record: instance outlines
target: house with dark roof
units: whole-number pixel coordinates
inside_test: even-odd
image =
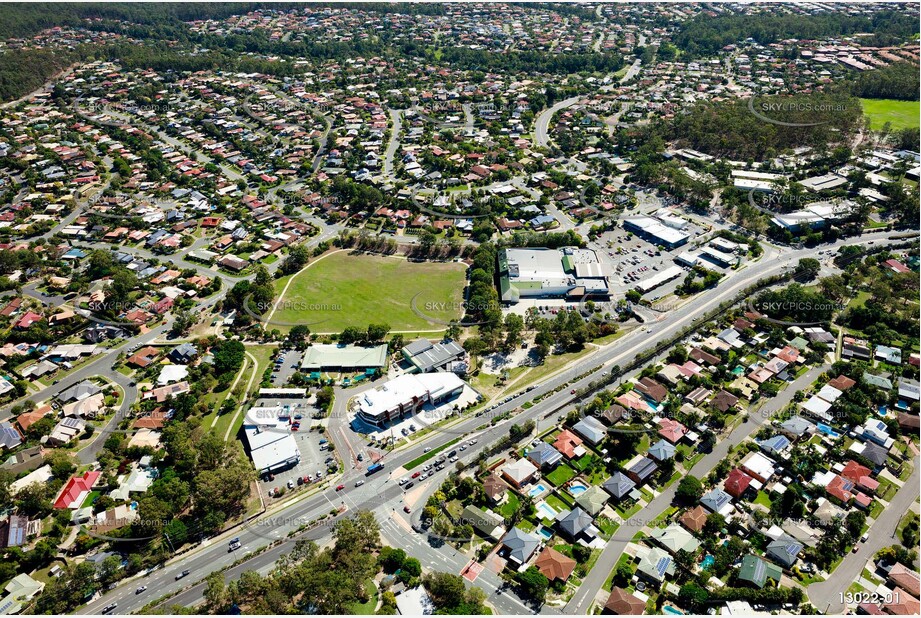
[[[766,585],[769,579],[779,583],[782,576],[782,570],[776,565],[766,561],[755,555],[750,554],[743,557],[741,566],[737,576],[738,580],[749,584],[760,589]]]
[[[640,457],[627,469],[626,474],[638,485],[645,483],[657,471],[658,467],[656,463],[650,458],[644,457]]]
[[[628,476],[620,472],[615,472],[611,477],[602,483],[602,488],[610,494],[615,501],[620,501],[631,493],[637,484]]]
[[[537,467],[543,469],[552,469],[562,460],[562,454],[550,444],[546,442],[541,441],[535,446],[530,448],[527,453],[528,459]]]
[[[578,506],[568,512],[562,512],[557,515],[557,520],[556,525],[564,536],[574,541],[580,537],[593,538],[598,534],[593,525],[593,518]]]
[[[532,534],[525,532],[517,527],[513,527],[502,539],[501,544],[506,554],[509,561],[516,565],[523,565],[527,563],[541,544],[539,538]]]
[[[634,385],[636,390],[657,404],[662,403],[667,397],[668,392],[665,386],[651,378],[647,377],[643,377]]]
[[[169,359],[175,363],[180,364],[187,364],[194,360],[198,356],[198,352],[197,348],[194,344],[186,342],[177,346],[170,351],[168,355]]]
[[[738,404],[739,398],[724,390],[722,390],[711,400],[710,404],[720,412],[725,413]]]
[[[786,568],[790,568],[796,561],[804,545],[787,534],[783,532],[778,538],[767,545],[766,552],[766,556]]]

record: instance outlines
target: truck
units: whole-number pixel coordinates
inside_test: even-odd
[[[383,469],[384,467],[384,463],[375,463],[370,465],[367,469],[366,476],[370,476]]]

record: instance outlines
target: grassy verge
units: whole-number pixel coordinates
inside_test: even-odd
[[[456,444],[461,441],[461,437],[458,437],[442,446],[434,448],[429,452],[407,463],[404,467],[406,470],[410,470],[424,463],[446,449]]]

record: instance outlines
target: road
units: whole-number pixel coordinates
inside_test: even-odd
[[[843,602],[843,595],[852,583],[857,581],[866,565],[880,549],[899,543],[895,533],[900,519],[909,511],[911,504],[919,497],[919,483],[921,483],[921,458],[916,456],[912,461],[913,471],[907,480],[871,527],[869,539],[859,547],[857,552],[846,555],[842,561],[826,581],[812,584],[807,588],[807,594],[811,603],[821,612],[828,614],[843,614],[848,610]]]
[[[591,383],[601,380],[612,365],[626,365],[659,338],[666,338],[695,323],[703,315],[759,279],[780,273],[801,258],[814,255],[815,249],[793,250],[775,260],[752,263],[733,278],[681,313],[673,312],[652,327],[651,337],[644,331],[636,331],[580,360],[576,366],[565,369],[539,385],[528,394],[528,399],[545,396],[530,408],[480,432],[475,430],[488,419],[469,417],[430,433],[428,438],[385,457],[387,476],[380,474],[371,478],[361,487],[352,486],[362,472],[347,470],[339,482],[347,486],[340,493],[328,488],[317,495],[284,505],[243,528],[223,535],[223,539],[238,535],[248,550],[269,544],[272,539],[284,538],[303,523],[329,512],[330,508],[344,503],[357,509],[394,508],[403,503],[403,492],[396,482],[401,466],[422,454],[426,447],[436,448],[460,436],[478,436],[478,446],[466,450],[465,457],[472,458],[477,452],[506,434],[509,423],[522,423],[556,413],[576,399],[569,391],[587,389]],[[171,578],[179,569],[193,570],[192,580],[203,579],[209,572],[223,569],[237,558],[229,556],[221,539],[172,560],[162,572],[156,572],[142,582],[162,595],[178,592],[188,580],[175,581]],[[146,603],[142,595],[138,598],[124,593],[131,592],[140,583],[136,580],[125,583],[112,592],[82,608],[79,613],[97,613],[112,599],[125,597],[125,603],[119,602],[118,613],[135,611]],[[287,543],[281,543],[261,554],[258,560],[275,560],[288,551]],[[498,406],[489,414],[498,416],[516,408],[526,401],[522,396]],[[886,232],[865,235],[858,243],[885,240]],[[593,579],[579,598],[582,605],[595,583]],[[606,573],[604,567],[610,559],[610,551],[605,563],[596,566],[592,573]],[[715,465],[711,457],[698,462],[698,466]],[[596,368],[584,377],[577,378],[591,367]],[[841,241],[830,247],[856,243]],[[749,432],[750,428],[743,425],[741,431]],[[671,500],[663,499],[662,508]],[[425,483],[415,490],[426,489]],[[429,482],[439,481],[437,475]]]
[[[554,115],[559,111],[575,104],[583,98],[580,96],[574,96],[556,103],[552,106],[541,111],[535,120],[534,139],[534,147],[548,148],[550,143],[549,134],[549,124]]]
[[[389,180],[393,180],[393,160],[400,143],[400,133],[402,129],[402,119],[404,110],[390,109],[389,114],[391,118],[391,131],[389,141],[385,152],[382,169],[383,176]]]

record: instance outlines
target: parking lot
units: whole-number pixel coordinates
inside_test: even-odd
[[[288,384],[291,378],[299,369],[302,356],[302,352],[295,350],[281,350],[273,361],[273,372],[271,378],[271,382],[274,387],[283,387]]]
[[[285,487],[285,495],[298,488],[297,479],[309,476],[311,480],[306,486],[312,486],[316,481],[318,471],[325,479],[330,463],[336,463],[336,454],[327,449],[332,447],[325,435],[313,427],[311,418],[317,411],[311,403],[311,399],[282,399],[259,399],[255,406],[266,407],[280,405],[289,407],[292,421],[300,421],[301,425],[299,429],[291,432],[300,453],[300,463],[293,468],[275,473],[272,479],[260,478],[260,487],[267,500],[271,500],[270,490]],[[286,487],[291,483],[293,488]]]

